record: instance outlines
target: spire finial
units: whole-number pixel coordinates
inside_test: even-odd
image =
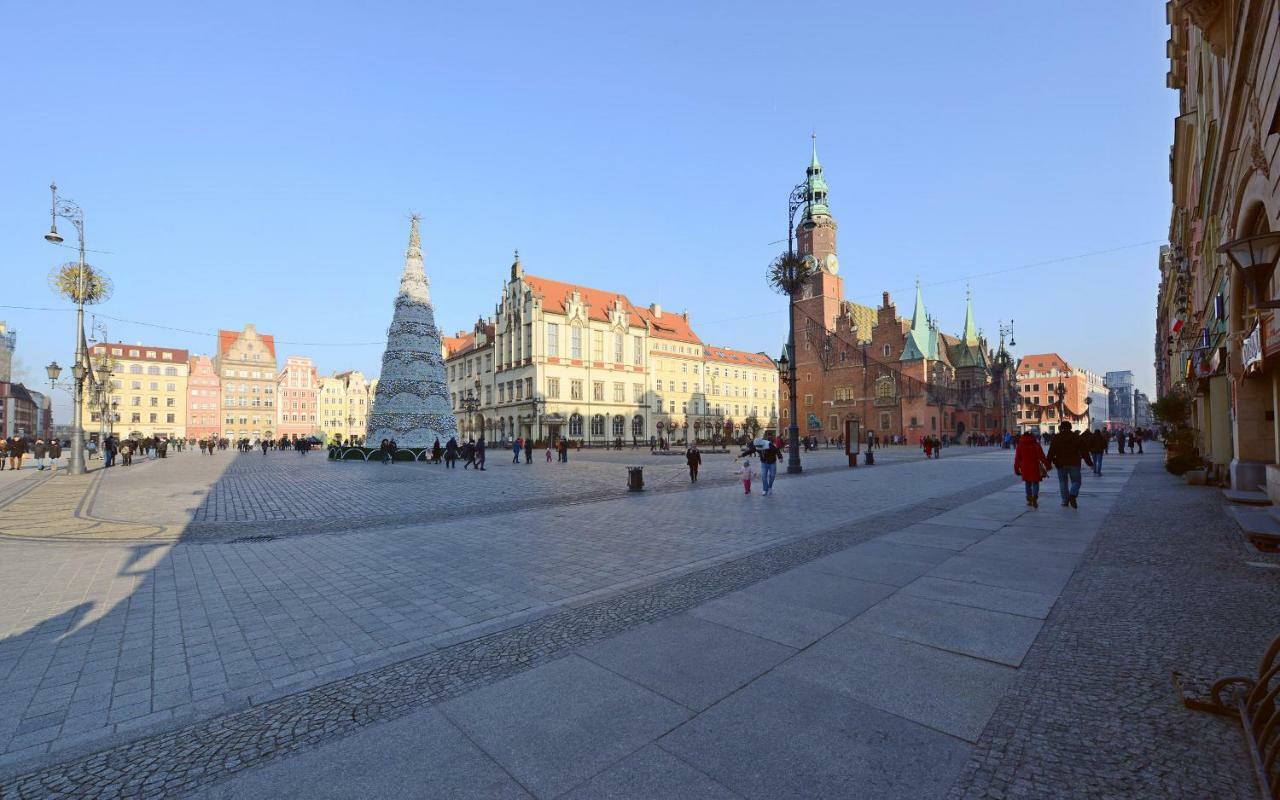
[[[514,261],[518,263],[520,259],[518,248],[514,250]]]
[[[408,250],[406,254],[407,257],[414,257],[422,259],[419,225],[422,216],[415,212],[410,214],[411,226]]]
[[[811,167],[815,168],[820,167],[820,165],[816,151],[816,131],[811,130],[812,150]]]

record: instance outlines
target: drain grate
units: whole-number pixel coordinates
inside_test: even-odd
[[[272,541],[283,537],[279,535],[255,535],[234,539],[229,543],[254,543]]]

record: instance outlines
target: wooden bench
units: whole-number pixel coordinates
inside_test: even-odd
[[[1259,665],[1256,677],[1231,676],[1210,681],[1174,671],[1173,679],[1185,705],[1194,710],[1230,717],[1240,722],[1261,794],[1267,800],[1280,800],[1280,705],[1280,635],[1269,644]]]

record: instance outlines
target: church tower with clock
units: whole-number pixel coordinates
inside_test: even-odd
[[[797,304],[797,347],[802,347],[799,332],[814,324],[833,329],[842,310],[843,294],[843,283],[838,274],[837,239],[837,224],[830,212],[828,204],[828,189],[816,151],[816,137],[814,137],[811,162],[806,171],[807,202],[804,214],[797,228],[797,252],[817,268],[810,281],[801,291]],[[870,331],[863,331],[862,336],[869,336]]]

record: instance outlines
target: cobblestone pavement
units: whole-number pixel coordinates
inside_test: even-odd
[[[930,514],[928,501],[1008,475],[1008,454],[978,450],[933,463],[915,460],[885,469],[846,469],[780,481],[774,497],[744,497],[732,486],[690,492],[658,493],[431,524],[256,542],[187,544],[0,541],[0,774],[35,760],[51,762],[121,739],[282,696],[555,612],[719,565],[734,565],[754,553],[838,527],[859,536],[858,520],[914,503]],[[550,646],[560,634],[553,626],[534,637]],[[154,461],[129,477],[171,467]]]
[[[682,455],[651,455],[647,449],[619,451],[589,450],[572,452],[568,464],[549,463],[538,453],[533,464],[512,464],[509,451],[492,450],[485,472],[414,463],[330,462],[320,452],[302,456],[290,451],[240,454],[224,452],[209,456],[187,452],[165,460],[161,469],[107,471],[91,505],[93,517],[151,523],[165,527],[167,536],[188,541],[345,530],[357,522],[366,525],[408,524],[489,513],[502,513],[627,495],[627,465],[643,465],[646,491],[669,492],[731,483],[731,459],[738,452],[706,454],[698,486],[691,486]],[[826,449],[803,455],[809,473],[848,468],[838,450]],[[882,464],[922,461],[917,448],[895,447],[877,451]],[[947,452],[963,456],[986,451],[957,448]]]
[[[999,706],[949,798],[1202,798],[1257,797],[1257,792],[1240,730],[1225,719],[1185,710],[1171,685],[1170,672],[1177,670],[1210,678],[1253,673],[1266,645],[1278,633],[1276,611],[1280,604],[1280,571],[1247,545],[1222,509],[1223,498],[1216,489],[1190,487],[1161,470],[1159,460],[1147,458],[1141,464],[1030,653],[1014,687]]]

